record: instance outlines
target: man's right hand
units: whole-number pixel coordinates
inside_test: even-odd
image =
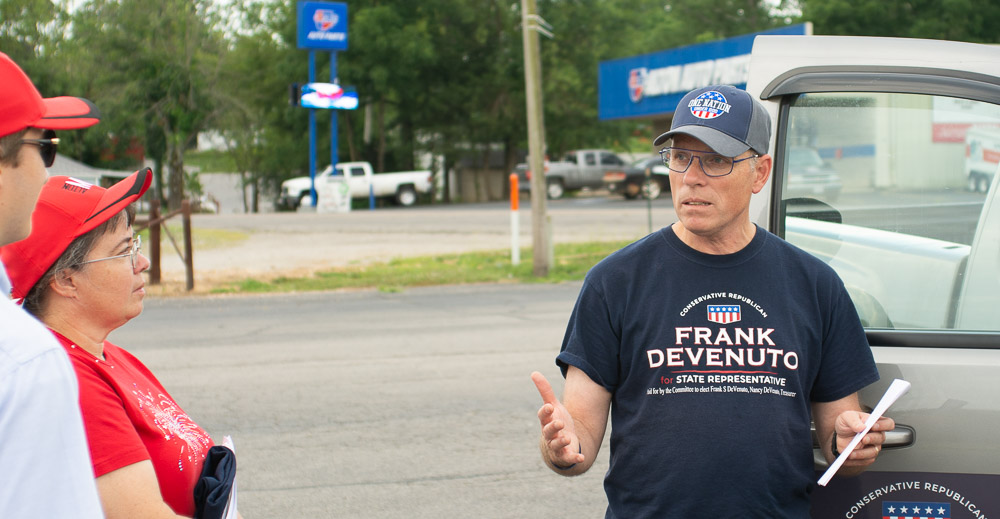
[[[557,468],[566,468],[584,461],[586,457],[581,453],[580,440],[576,432],[574,420],[562,403],[557,399],[547,379],[540,372],[532,372],[531,377],[544,403],[538,412],[542,433],[541,442],[544,459]]]

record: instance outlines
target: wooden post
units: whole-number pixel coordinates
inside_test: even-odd
[[[191,229],[191,209],[189,199],[182,200],[182,211],[184,242],[184,256],[186,275],[186,290],[189,291],[193,290],[194,286],[193,257],[193,249]]]
[[[540,45],[537,31],[541,29],[537,12],[536,0],[522,0],[522,27],[525,79],[527,120],[529,149],[528,168],[532,173],[531,181],[531,190],[533,261],[533,275],[537,277],[546,277],[552,264],[553,246],[551,239],[551,230],[546,227],[550,221],[546,213],[547,188],[544,167],[545,139],[541,77]]]
[[[151,285],[157,285],[161,283],[160,246],[160,200],[155,197],[150,201],[149,228],[149,257],[150,263],[149,276]]]

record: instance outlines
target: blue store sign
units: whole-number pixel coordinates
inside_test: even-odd
[[[776,34],[799,35],[807,34],[808,24],[800,24],[712,42],[687,46],[643,55],[601,62],[599,66],[599,120],[659,115],[671,113],[685,93],[696,88],[716,84],[727,84],[745,88],[752,46],[755,36],[762,34]]]
[[[346,50],[348,45],[347,30],[347,3],[299,1],[298,6],[298,23],[297,44],[298,48],[305,49],[335,51]]]

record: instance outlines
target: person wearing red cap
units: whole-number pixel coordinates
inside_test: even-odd
[[[0,422],[0,465],[6,480],[0,487],[0,517],[60,517],[99,518],[103,516],[94,480],[79,406],[77,379],[65,352],[41,324],[8,299],[11,288],[4,266],[0,261]],[[0,248],[29,235],[32,211],[46,177],[46,168],[53,163],[58,142],[53,130],[81,129],[97,123],[100,117],[93,104],[84,99],[69,97],[43,99],[28,77],[7,55],[0,52]]]
[[[144,364],[125,350],[106,340],[110,332],[142,313],[145,292],[143,272],[151,265],[140,252],[141,239],[133,233],[134,208],[130,205],[144,194],[152,182],[152,173],[147,167],[106,189],[67,176],[54,176],[44,184],[33,216],[29,237],[0,249],[0,258],[6,264],[13,287],[12,296],[51,330],[70,357],[80,385],[80,403],[98,489],[108,519],[194,517],[196,512],[194,491],[213,440],[207,432],[195,423],[181,408]]]

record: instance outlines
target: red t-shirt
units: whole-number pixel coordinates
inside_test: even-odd
[[[193,489],[200,475],[205,456],[213,443],[209,435],[190,418],[169,395],[156,378],[139,360],[126,351],[108,342],[104,342],[104,360],[97,358],[54,331],[57,338],[67,351],[75,369],[80,387],[80,404],[96,478],[139,461],[151,460],[164,501],[179,515],[194,516]]]

